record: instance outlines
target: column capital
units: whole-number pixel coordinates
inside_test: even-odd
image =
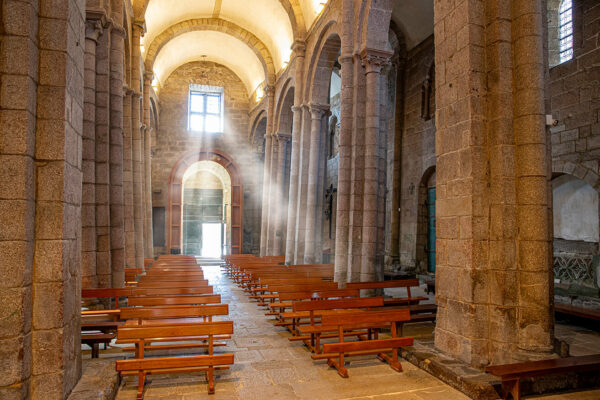
[[[291,47],[292,51],[299,57],[304,57],[305,55],[306,49],[306,45],[304,41],[299,40],[295,40]]]
[[[132,25],[132,30],[140,30],[141,37],[142,35],[143,37],[147,30],[146,29],[146,24],[144,19],[135,19]]]
[[[270,84],[265,86],[264,91],[267,96],[274,96],[275,94],[275,85],[270,85]]]
[[[353,63],[354,59],[354,57],[353,53],[342,53],[338,59],[341,65],[342,65],[345,63]]]
[[[330,106],[328,105],[319,104],[311,103],[309,106],[311,114],[311,119],[315,120],[319,120],[328,113],[330,112]]]
[[[149,81],[151,82],[154,76],[155,75],[151,72],[145,72],[143,75],[143,77],[145,81]]]
[[[286,133],[280,132],[281,133],[276,133],[275,135],[280,143],[284,143],[288,141],[292,138],[292,135],[290,133]]]
[[[99,37],[102,33],[104,29],[102,21],[99,19],[86,19],[85,24],[85,35],[86,39],[93,40],[91,41],[97,42]]]
[[[128,85],[123,85],[123,97],[130,96],[131,96],[133,92],[134,91],[127,86]]]
[[[367,74],[372,73],[380,73],[383,67],[389,64],[390,60],[394,53],[389,51],[374,49],[364,48],[360,53],[360,57]]]
[[[300,112],[301,112],[303,107],[302,106],[302,105],[297,106],[295,105],[291,107],[291,109],[293,113]]]

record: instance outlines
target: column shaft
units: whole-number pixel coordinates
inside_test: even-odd
[[[125,258],[127,267],[135,267],[136,265],[134,214],[133,174],[132,129],[131,109],[132,107],[132,90],[127,90],[124,98],[123,109],[123,126],[124,130],[123,141],[123,177],[124,189],[123,187],[125,210],[124,218],[125,240]]]
[[[300,144],[299,176],[298,187],[298,204],[296,212],[296,224],[295,255],[294,264],[300,264],[304,262],[306,227],[306,212],[308,180],[308,172],[310,156],[310,147],[311,119],[310,110],[307,105],[303,105],[303,114],[301,131]]]
[[[278,146],[277,179],[277,189],[275,199],[277,206],[277,211],[275,219],[274,248],[273,252],[275,256],[279,256],[283,255],[283,234],[284,220],[286,217],[287,206],[284,193],[285,189],[285,168],[287,151],[286,150],[286,145],[290,139],[290,135],[278,134]]]
[[[143,267],[144,249],[144,210],[143,181],[141,117],[141,91],[140,56],[140,40],[141,28],[134,24],[132,30],[132,68],[131,75],[133,95],[132,100],[132,153],[133,175],[134,228],[135,230],[135,255],[136,267]]]
[[[269,192],[270,170],[272,140],[270,135],[265,134],[264,170],[263,177],[263,185],[261,219],[261,233],[260,252],[260,256],[267,256],[268,227],[268,200]]]

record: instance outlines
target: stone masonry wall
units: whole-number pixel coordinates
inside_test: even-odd
[[[422,86],[426,79],[434,59],[434,48],[433,37],[430,37],[412,50],[407,55],[405,67],[405,92],[404,129],[402,139],[402,167],[400,212],[400,262],[402,266],[411,268],[419,266],[427,260],[417,260],[417,252],[418,219],[419,201],[419,188],[424,176],[432,166],[436,165],[435,150],[435,117],[425,121],[421,115]]]
[[[262,165],[257,154],[252,151],[248,143],[247,136],[249,120],[248,115],[248,95],[245,87],[239,78],[227,68],[211,62],[193,62],[178,68],[168,79],[160,92],[160,125],[152,151],[152,165],[153,207],[166,207],[168,214],[168,188],[169,178],[172,168],[183,155],[193,150],[220,150],[230,155],[241,171],[244,194],[243,224],[244,224],[243,253],[257,252],[260,241],[260,200],[257,180],[262,170]],[[188,97],[190,83],[225,87],[225,130],[223,134],[210,137],[193,133],[187,130]],[[155,255],[169,250],[156,247]]]
[[[550,84],[551,106],[553,118],[559,122],[551,130],[553,172],[566,172],[584,180],[597,189],[600,187],[599,172],[600,146],[600,2],[593,0],[573,0],[574,44],[574,59],[556,66],[550,70]],[[556,27],[549,23],[549,29],[558,29]],[[551,40],[557,36],[549,35]],[[549,13],[549,17],[555,14]]]

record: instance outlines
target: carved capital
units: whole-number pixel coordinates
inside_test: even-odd
[[[291,109],[293,113],[297,113],[302,112],[302,106],[300,106],[302,105],[298,106],[295,105],[291,107]]]
[[[154,76],[155,75],[151,72],[145,72],[143,76],[145,82],[151,82]]]
[[[264,89],[265,94],[268,96],[274,96],[275,94],[275,86],[273,85],[266,85]]]
[[[315,120],[319,120],[323,118],[326,114],[330,113],[330,106],[328,105],[317,104],[311,103],[310,105],[311,119]]]
[[[305,42],[300,40],[295,40],[291,47],[291,48],[297,57],[305,57],[306,50],[306,46]]]
[[[388,65],[393,54],[392,52],[385,51],[365,48],[361,51],[360,55],[361,61],[365,69],[367,74],[372,73],[380,73],[383,68]]]
[[[291,139],[292,135],[288,133],[284,133],[280,132],[275,135],[280,144],[283,142],[283,143],[287,142]]]
[[[104,29],[102,21],[99,19],[87,19],[85,22],[85,31],[86,39],[91,40],[97,42],[99,37],[102,33]]]

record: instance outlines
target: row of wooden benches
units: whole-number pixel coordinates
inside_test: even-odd
[[[125,345],[123,351],[135,350],[135,358],[117,361],[116,367],[122,376],[138,375],[138,386],[137,399],[143,399],[145,377],[150,374],[206,371],[209,393],[214,393],[214,371],[228,369],[234,362],[234,354],[215,354],[213,348],[227,344],[222,340],[231,338],[233,331],[233,321],[213,320],[227,316],[229,311],[227,304],[220,304],[221,298],[219,294],[212,294],[213,290],[204,278],[202,269],[196,263],[194,258],[179,257],[159,258],[131,287],[120,289],[85,289],[83,293],[86,297],[115,297],[115,309],[89,312],[98,317],[104,311],[111,317],[111,321],[103,321],[108,324],[113,323],[117,327],[116,343]],[[154,350],[193,349],[195,348],[206,349],[206,354],[181,357],[146,357],[146,352]],[[119,297],[127,297],[127,307],[120,307]],[[154,284],[160,281],[161,285]]]
[[[226,258],[225,269],[228,275],[262,306],[268,306],[267,315],[275,315],[275,325],[287,327],[291,334],[290,341],[303,341],[311,351],[313,359],[326,359],[329,366],[335,367],[341,377],[349,377],[344,361],[347,356],[377,354],[380,359],[387,361],[394,370],[401,371],[401,365],[398,356],[399,347],[412,345],[412,337],[402,337],[402,325],[411,320],[411,306],[419,306],[419,302],[427,298],[411,296],[410,288],[419,285],[417,280],[386,282],[379,282],[348,284],[346,289],[339,289],[337,283],[333,282],[333,265],[310,265],[284,266],[270,260],[257,259],[250,256],[231,256]],[[390,287],[407,289],[407,298],[385,299],[381,296],[367,297],[360,297],[360,290],[384,289]],[[379,332],[385,328],[390,328],[391,337],[385,339],[379,338]],[[427,317],[434,318],[435,305],[427,305],[432,313]],[[322,339],[337,339],[337,342],[321,344]],[[403,308],[393,309],[385,306],[386,302]],[[347,337],[358,337],[358,341],[346,342]],[[418,312],[418,307],[414,307],[414,313]]]
[[[267,314],[276,316],[276,325],[288,327],[292,333],[290,340],[303,340],[313,353],[312,359],[328,359],[328,365],[336,367],[340,376],[348,376],[343,359],[347,355],[378,353],[381,359],[388,361],[395,370],[398,366],[396,346],[406,346],[412,343],[412,338],[400,338],[402,323],[417,320],[419,308],[428,310],[431,305],[418,304],[421,299],[411,299],[410,288],[419,283],[414,281],[403,281],[408,290],[406,299],[383,300],[377,297],[358,298],[357,289],[369,290],[404,286],[394,282],[348,283],[345,289],[337,289],[337,285],[325,282],[326,276],[307,272],[311,267],[284,267],[257,260],[252,257],[232,257],[228,259],[225,267],[230,277],[247,291],[251,297],[258,299],[260,305],[267,305],[272,309]],[[600,369],[600,355],[584,356],[489,366],[485,371],[499,377],[504,399],[510,394],[518,400],[521,392],[520,379],[569,372],[595,371]],[[377,329],[390,324],[392,336],[389,345],[392,351],[391,358],[384,353],[385,342],[377,338]],[[384,304],[403,303],[411,312],[410,318],[392,311],[371,311]],[[338,343],[319,345],[322,338],[337,338]],[[574,313],[570,309],[557,305],[557,312]],[[356,336],[360,341],[344,342],[345,336]],[[357,308],[370,310],[356,313]],[[284,310],[291,307],[291,312]]]

